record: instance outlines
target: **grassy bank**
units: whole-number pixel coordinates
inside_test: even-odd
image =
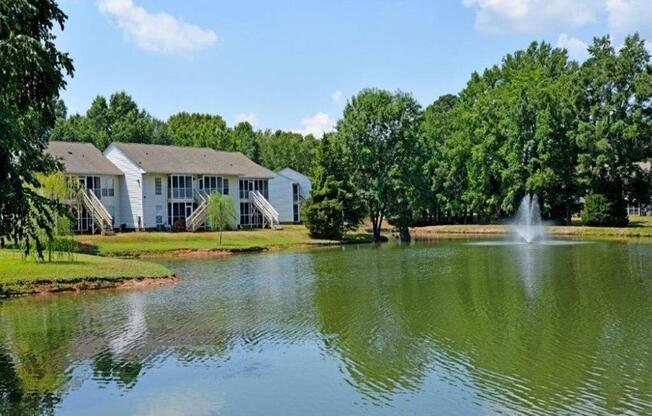
[[[107,237],[96,235],[83,235],[75,237],[80,245],[80,250],[86,253],[104,256],[118,256],[129,257],[184,254],[214,254],[253,251],[259,251],[280,248],[342,244],[338,241],[311,239],[305,227],[301,225],[289,225],[280,230],[259,229],[253,230],[224,232],[221,246],[219,242],[219,233],[213,232],[200,232],[196,233],[184,232],[177,233],[159,232],[139,232],[121,233]],[[369,237],[365,234],[352,234],[347,236],[344,242],[361,242],[368,241]]]
[[[652,217],[632,217],[630,220],[630,226],[621,228],[615,227],[586,227],[576,222],[571,226],[551,226],[546,228],[546,232],[551,235],[570,237],[606,237],[629,238],[652,238]],[[412,230],[412,233],[415,238],[434,238],[445,235],[502,235],[510,233],[510,227],[505,225],[443,225],[441,226],[417,227]]]
[[[75,254],[73,261],[66,259],[57,260],[52,262],[39,262],[32,258],[24,259],[21,252],[10,250],[0,250],[0,297],[27,294],[73,290],[84,290],[123,286],[154,284],[171,281],[172,271],[161,265],[143,261],[100,257],[81,254]]]

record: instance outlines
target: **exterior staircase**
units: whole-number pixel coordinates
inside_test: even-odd
[[[208,204],[209,195],[205,191],[201,190],[194,190],[194,198],[197,204],[196,208],[189,217],[186,218],[186,229],[193,232],[203,226],[206,220]]]
[[[281,229],[278,213],[269,202],[259,191],[255,191],[251,190],[249,193],[249,197],[253,207],[255,209],[261,213],[263,218],[263,227],[268,226],[273,229]]]
[[[113,235],[113,219],[110,213],[106,209],[98,197],[90,190],[85,190],[80,193],[81,202],[86,210],[87,210],[100,230],[101,233],[105,235]]]

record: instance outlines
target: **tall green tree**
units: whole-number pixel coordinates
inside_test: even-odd
[[[241,122],[229,130],[230,142],[233,143],[234,150],[239,151],[255,162],[257,163],[261,163],[261,153],[260,132],[255,131],[249,122]]]
[[[104,96],[97,96],[84,116],[76,114],[66,118],[59,118],[50,135],[51,140],[90,142],[100,149],[104,149],[113,141],[136,143],[170,144],[171,140],[166,124],[156,119],[144,110],[139,108],[131,96],[124,92],[116,92],[110,96],[108,102]]]
[[[310,175],[313,164],[317,146],[317,140],[311,135],[304,136],[299,133],[280,130],[274,132],[268,131],[264,131],[260,139],[261,143],[261,163],[265,166],[273,170],[278,170],[286,167],[290,167],[305,174]]]
[[[381,225],[385,218],[391,219],[397,226],[402,239],[409,239],[408,227],[414,220],[414,213],[420,209],[423,203],[422,192],[427,190],[422,187],[423,145],[420,130],[422,115],[420,106],[411,95],[401,92],[393,93],[376,89],[365,89],[351,99],[346,105],[343,116],[337,124],[337,137],[342,143],[352,181],[372,223],[374,240],[381,241]]]
[[[63,31],[66,16],[53,0],[14,0],[0,2],[0,196],[0,242],[10,239],[27,241],[27,251],[31,246],[31,241],[35,242],[39,254],[42,248],[37,233],[38,227],[50,232],[52,220],[49,209],[57,204],[35,191],[38,186],[37,172],[50,173],[60,167],[53,158],[43,154],[47,144],[47,133],[54,125],[57,114],[57,101],[60,90],[66,86],[65,76],[71,76],[74,70],[71,57],[57,49],[53,32],[55,24]]]
[[[183,146],[208,147],[215,149],[222,150],[235,150],[228,135],[226,123],[222,117],[218,115],[193,113],[182,112],[171,116],[167,122],[168,127],[173,144]]]
[[[332,134],[326,134],[319,143],[316,158],[311,194],[303,208],[303,216],[305,224],[313,238],[340,240],[346,231],[353,230],[359,226],[365,214],[364,207],[361,203],[351,179],[345,162],[343,149],[340,142],[335,139]]]
[[[609,208],[609,225],[626,225],[628,221],[626,208],[627,200],[645,199],[649,192],[649,181],[641,180],[644,176],[638,163],[650,157],[652,148],[652,67],[650,63],[650,55],[645,46],[645,42],[637,34],[627,37],[622,48],[616,52],[609,37],[596,38],[589,48],[590,56],[581,67],[578,98],[580,112],[577,139],[580,151],[578,168],[582,184],[589,195],[603,195]]]

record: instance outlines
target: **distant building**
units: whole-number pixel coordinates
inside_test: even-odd
[[[47,152],[64,162],[66,176],[83,186],[82,200],[68,201],[74,206],[78,217],[76,232],[109,232],[115,229],[169,229],[176,225],[194,231],[205,226],[208,196],[215,192],[231,196],[235,206],[237,225],[242,228],[255,227],[277,227],[282,223],[297,223],[301,221],[300,204],[310,193],[310,181],[308,177],[289,168],[274,172],[255,163],[239,152],[218,151],[208,148],[125,143],[114,142],[102,153],[90,143],[50,142]]]
[[[65,142],[52,141],[45,152],[60,160],[64,166],[64,173],[73,183],[81,185],[83,192],[79,200],[68,200],[69,204],[74,205],[74,212],[77,219],[73,229],[77,232],[110,232],[116,226],[115,218],[120,218],[121,183],[123,182],[123,173],[95,147],[89,143]]]
[[[652,215],[652,205],[647,203],[647,205],[636,203],[630,203],[627,208],[628,216],[648,216]],[[641,169],[649,175],[651,168],[651,162],[640,162],[638,164]]]
[[[276,172],[272,172],[273,180],[270,184],[270,202],[277,210],[279,214],[279,219],[281,223],[299,223],[302,221],[301,216],[301,205],[310,194],[311,188],[311,183],[310,178],[288,167]]]

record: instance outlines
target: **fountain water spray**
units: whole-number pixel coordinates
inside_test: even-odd
[[[516,215],[515,220],[512,226],[514,230],[514,235],[519,239],[528,243],[535,241],[544,239],[544,227],[542,223],[537,194],[533,195],[526,195],[522,200]]]

